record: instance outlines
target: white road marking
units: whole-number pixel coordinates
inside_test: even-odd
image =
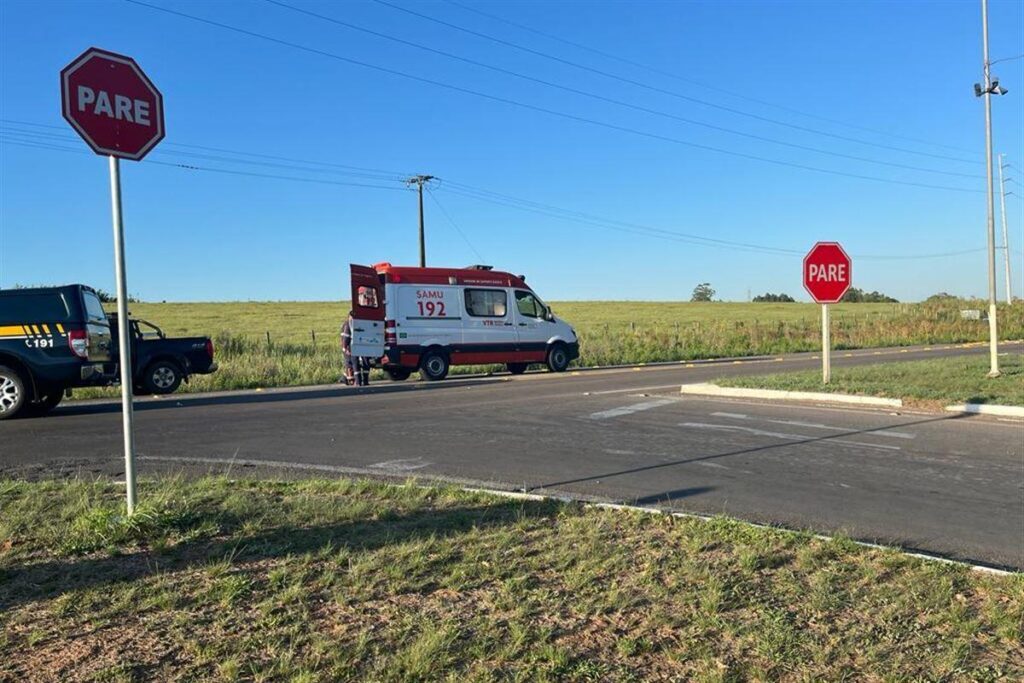
[[[670,389],[678,389],[680,382],[676,382],[669,385],[664,385],[644,387],[637,387],[624,389],[608,390],[592,392],[585,392],[585,395],[602,395],[622,393],[640,393],[659,390]]]
[[[714,412],[710,415],[717,417],[725,417],[746,420],[753,420],[763,422],[818,429],[842,432],[854,431],[848,428],[818,423],[801,421],[772,419],[757,417],[753,417],[743,414],[723,412]],[[913,439],[917,436],[913,433],[893,431],[882,428],[877,431],[866,432],[867,434],[894,438]]]
[[[401,472],[412,471],[424,468],[430,465],[431,463],[420,458],[412,459],[401,459],[386,461],[369,465],[370,468]]]
[[[713,424],[707,423],[683,422],[679,426],[690,428],[715,430],[720,431],[735,431],[749,433],[754,435],[795,441],[818,440],[820,437],[790,433],[775,432],[734,425]],[[830,443],[882,450],[902,450],[897,446],[865,443],[840,439],[826,438]]]
[[[630,405],[598,412],[592,413],[589,417],[594,420],[600,420],[623,416],[675,403],[675,401],[670,399],[659,399]]]

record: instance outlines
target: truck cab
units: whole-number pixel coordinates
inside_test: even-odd
[[[58,405],[64,395],[74,388],[109,384],[112,378],[106,367],[110,361],[112,344],[111,329],[98,294],[92,288],[79,284],[56,287],[21,288],[0,290],[0,420],[20,415],[45,413]]]
[[[532,364],[545,364],[552,372],[563,372],[579,354],[579,344],[574,328],[557,316],[526,283],[524,277],[482,266],[459,268],[432,268],[398,267],[383,262],[372,267],[352,265],[353,353],[378,358],[385,371],[394,379],[402,380],[418,369],[425,380],[443,380],[452,365],[504,364],[512,374],[521,374]]]
[[[171,394],[192,375],[213,373],[217,369],[212,340],[208,337],[169,337],[157,326],[145,320],[129,318],[129,336],[132,346],[132,370],[133,384],[136,391],[152,394]],[[112,348],[113,372],[120,357],[116,336]],[[118,319],[116,314],[108,314],[111,329],[117,329]]]

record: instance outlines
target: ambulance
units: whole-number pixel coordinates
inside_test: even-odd
[[[504,364],[511,374],[521,374],[532,364],[545,364],[553,372],[563,372],[579,354],[579,343],[574,329],[556,316],[525,282],[525,277],[494,270],[490,266],[476,265],[464,268],[402,267],[382,262],[373,266],[350,265],[353,320],[352,354],[374,358],[393,380],[405,380],[417,369],[425,381],[444,380],[452,365]]]

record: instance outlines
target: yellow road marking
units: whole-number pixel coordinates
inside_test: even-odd
[[[696,367],[695,364],[691,363],[688,363],[684,366],[687,368],[692,368]]]

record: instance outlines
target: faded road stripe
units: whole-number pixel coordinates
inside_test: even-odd
[[[857,429],[804,421],[784,420],[754,417],[743,414],[723,412],[712,412],[712,416],[785,425],[841,432],[862,431]],[[884,427],[880,427],[864,433],[870,435],[906,439],[914,439],[917,435],[907,432],[892,431]]]
[[[758,436],[763,436],[799,442],[805,441],[822,442],[880,450],[902,450],[897,446],[866,443],[828,437],[820,437],[791,433],[776,432],[733,425],[716,424],[693,422],[683,422],[679,426],[690,428],[722,431],[743,432]]]
[[[588,417],[595,420],[600,420],[618,417],[671,404],[676,403],[674,399],[659,399],[635,404],[593,413]]]

